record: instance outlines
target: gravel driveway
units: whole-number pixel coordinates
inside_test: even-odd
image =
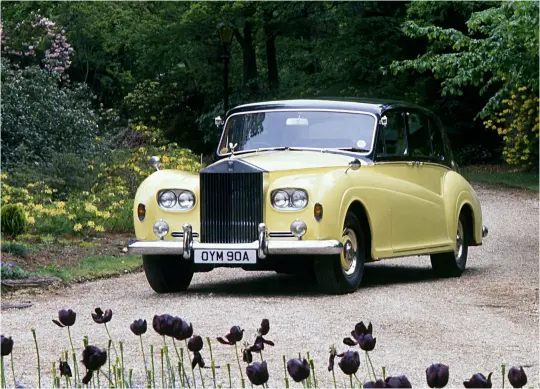
[[[16,374],[25,387],[36,386],[36,360],[30,327],[36,327],[45,383],[50,384],[51,361],[58,360],[59,352],[68,347],[67,332],[50,322],[61,308],[73,308],[77,313],[77,322],[71,332],[80,347],[83,335],[88,335],[91,343],[103,347],[107,345],[105,327],[93,323],[90,314],[94,307],[111,308],[114,314],[109,326],[113,338],[125,341],[125,365],[135,368],[135,375],[140,378],[143,373],[138,341],[128,328],[133,319],[146,318],[149,322],[149,332],[143,337],[146,344],[161,344],[161,340],[150,327],[153,314],[170,313],[192,321],[197,335],[224,336],[232,325],[240,325],[247,330],[244,337],[251,340],[262,318],[270,318],[271,328],[268,337],[277,344],[264,350],[264,356],[269,364],[271,386],[283,386],[282,355],[292,356],[308,350],[315,362],[319,386],[331,386],[331,376],[326,369],[329,345],[334,343],[340,351],[348,348],[341,342],[360,320],[373,323],[377,346],[370,356],[377,369],[384,365],[390,375],[406,374],[414,386],[425,386],[425,367],[437,361],[450,365],[450,386],[462,386],[462,381],[477,372],[494,372],[494,387],[501,386],[500,367],[502,363],[525,366],[530,385],[539,385],[539,333],[538,310],[539,260],[538,195],[532,192],[475,185],[483,207],[484,220],[490,231],[483,246],[470,248],[468,270],[459,279],[435,279],[432,275],[428,256],[388,260],[370,265],[366,268],[364,287],[349,296],[321,296],[307,280],[265,272],[244,272],[240,270],[222,269],[196,275],[187,294],[157,295],[149,287],[143,273],[78,285],[67,289],[31,297],[34,306],[27,309],[2,311],[2,334],[13,336]],[[234,348],[214,342],[214,358],[218,364],[232,363],[235,376]],[[218,372],[219,380],[228,387],[226,368]],[[367,375],[363,357],[358,376],[362,381]],[[343,385],[343,376],[337,365],[338,384]],[[209,361],[206,343],[202,355]],[[207,387],[211,375],[207,370]],[[9,369],[8,382],[12,382]]]

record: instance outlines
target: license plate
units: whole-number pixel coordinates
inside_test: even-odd
[[[194,250],[194,263],[199,264],[221,264],[225,265],[242,264],[256,264],[257,257],[256,254],[256,250]]]

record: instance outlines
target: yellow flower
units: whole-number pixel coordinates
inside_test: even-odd
[[[33,225],[35,222],[35,218],[31,216],[27,218],[28,223]]]
[[[109,212],[103,212],[102,216],[103,216],[104,219],[109,219],[111,215],[110,214]]]
[[[88,221],[87,224],[88,227],[94,227],[95,225],[94,221]]]
[[[91,204],[87,203],[85,205],[85,211],[88,212],[93,212],[97,211],[97,207]]]
[[[103,226],[99,226],[99,225],[95,227],[95,231],[100,232],[104,232],[104,228]]]
[[[34,207],[35,210],[41,210],[43,209],[43,205],[41,204],[35,204]]]
[[[67,218],[69,219],[67,220],[73,220],[75,217],[76,216],[72,214],[68,214]]]
[[[52,190],[48,188],[43,191],[47,194],[52,194],[53,192],[53,190]]]
[[[78,223],[79,224],[75,224],[73,228],[75,230],[73,231],[78,231],[82,230],[83,227],[82,224]]]
[[[6,203],[9,202],[10,198],[10,196],[3,196],[5,197],[1,200]]]
[[[59,202],[56,202],[56,206],[59,208],[64,208],[65,206],[65,202],[61,201],[57,201]]]

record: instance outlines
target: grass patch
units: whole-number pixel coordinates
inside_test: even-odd
[[[538,192],[539,190],[539,172],[525,172],[511,169],[508,165],[477,165],[465,167],[460,171],[467,180],[475,182],[482,182],[518,188],[526,189]]]
[[[142,260],[141,256],[135,255],[128,255],[119,257],[107,256],[97,256],[85,258],[75,266],[60,267],[53,265],[44,266],[34,274],[45,276],[53,276],[58,277],[65,282],[70,282],[96,279],[109,277],[135,271],[142,267]]]

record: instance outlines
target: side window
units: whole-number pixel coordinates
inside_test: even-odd
[[[409,155],[416,157],[423,157],[427,158],[431,156],[432,152],[430,130],[430,121],[428,117],[424,115],[413,112],[409,112],[407,116],[408,129],[409,133],[408,142]]]
[[[438,161],[440,161],[446,164],[445,157],[445,149],[443,140],[441,130],[433,120],[430,120],[430,133],[432,146],[433,150],[431,156],[435,158]]]
[[[403,112],[391,111],[385,114],[387,121],[387,125],[383,127],[378,137],[377,146],[377,154],[387,156],[402,156],[407,155],[407,144],[404,117]]]

